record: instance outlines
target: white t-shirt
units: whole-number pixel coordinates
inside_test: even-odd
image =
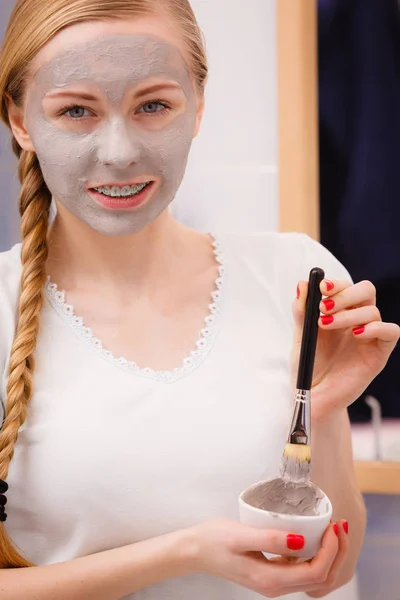
[[[327,278],[350,278],[346,270],[327,250],[304,234],[263,233],[250,235],[227,234],[216,236],[215,254],[222,267],[206,324],[194,352],[176,372],[156,373],[115,357],[104,349],[67,304],[68,299],[48,281],[36,356],[34,390],[27,421],[21,430],[10,469],[6,527],[14,542],[32,562],[43,565],[67,560],[143,540],[218,517],[238,520],[238,494],[252,483],[277,474],[291,415],[292,400],[289,389],[289,358],[292,341],[292,304],[299,279],[307,280],[311,267],[324,267]],[[136,600],[257,600],[261,595],[208,575],[198,574],[163,582],[133,594]],[[7,365],[14,333],[20,274],[20,244],[0,256],[0,400],[5,401]],[[293,594],[291,600],[307,598],[304,594]]]

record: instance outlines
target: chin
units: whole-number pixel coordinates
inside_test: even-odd
[[[124,214],[97,214],[92,218],[85,220],[85,224],[91,229],[102,236],[114,238],[131,236],[139,233],[149,226],[153,224],[163,213],[167,212],[170,205],[170,201],[164,206],[156,206],[147,205],[141,214],[139,210]]]

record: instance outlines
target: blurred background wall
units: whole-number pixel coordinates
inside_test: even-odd
[[[18,204],[18,199],[19,183],[16,171],[17,163],[10,149],[8,130],[1,123],[0,128],[0,235],[0,251],[7,249],[19,239]],[[15,3],[14,0],[0,0],[0,36],[2,37],[12,10]]]

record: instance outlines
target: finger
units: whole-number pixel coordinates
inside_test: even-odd
[[[374,305],[370,305],[350,310],[342,310],[336,314],[324,315],[320,317],[318,321],[319,325],[322,329],[329,329],[333,330],[353,328],[373,322],[381,322],[381,315],[379,309]]]
[[[296,298],[294,300],[292,304],[292,310],[294,321],[294,329],[293,338],[294,344],[300,343],[302,338],[307,298],[308,294],[308,281],[302,280],[298,282]],[[329,290],[329,295],[333,296],[349,288],[354,287],[351,281],[347,280],[323,280],[320,285],[321,292],[327,296]]]
[[[330,297],[354,285],[351,280],[333,279],[325,279],[321,282],[320,287],[321,292],[324,296],[328,296]]]
[[[372,305],[376,305],[376,287],[369,281],[363,281],[350,286],[339,292],[335,293],[321,301],[320,307],[320,311],[325,314],[333,314],[341,310],[362,306]]]
[[[297,591],[302,587],[309,589],[314,586],[320,586],[324,585],[337,555],[339,547],[339,541],[337,536],[334,531],[333,526],[329,526],[323,538],[321,548],[315,558],[308,562],[300,562],[296,564],[285,564],[278,562],[268,561],[268,567],[260,568],[256,576],[256,581],[261,581],[261,588],[269,586],[269,590],[279,590],[282,594],[282,588],[291,588],[295,587]],[[264,577],[265,581],[263,586],[262,582]]]
[[[297,289],[297,295],[292,304],[292,309],[294,324],[293,337],[293,341],[294,345],[301,342],[303,331],[305,312],[306,301],[308,293],[308,281],[299,281]]]
[[[284,592],[288,594],[300,591],[305,592],[313,592],[318,591],[322,595],[326,595],[335,588],[337,582],[342,568],[346,560],[349,549],[349,539],[348,535],[344,529],[344,524],[347,522],[343,520],[337,523],[337,528],[339,544],[338,552],[330,570],[326,580],[322,585],[320,584],[304,586],[302,590],[292,588]]]
[[[327,591],[331,590],[335,585],[337,581],[348,554],[349,548],[349,537],[347,532],[345,531],[344,526],[347,522],[344,520],[338,521],[338,529],[339,549],[333,564],[327,578],[325,585]]]
[[[240,553],[253,551],[264,552],[279,555],[294,555],[302,549],[305,544],[305,540],[303,536],[298,534],[279,530],[259,529],[251,527],[243,526],[243,530],[236,545],[236,551]]]
[[[369,342],[374,339],[378,341],[380,346],[387,352],[389,350],[395,348],[400,338],[400,328],[397,324],[377,321],[375,322],[371,322],[365,325],[357,327],[353,331],[354,336],[359,340],[366,342]]]

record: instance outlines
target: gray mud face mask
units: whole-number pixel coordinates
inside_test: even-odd
[[[36,151],[45,181],[52,195],[80,220],[102,235],[121,236],[136,233],[155,220],[168,206],[174,198],[183,178],[194,133],[197,114],[197,101],[189,70],[179,50],[166,42],[142,35],[113,35],[68,49],[44,65],[36,72],[26,100],[26,125]],[[86,89],[85,85],[98,88],[112,109],[88,133],[74,132],[58,125],[56,118],[47,119],[43,106],[44,97],[51,90],[65,90],[74,85]],[[176,82],[181,86],[186,102],[184,110],[166,120],[168,124],[147,129],[122,111],[125,92],[151,79],[151,84],[161,79]],[[134,209],[114,210],[102,207],[86,192],[91,183],[125,183],[144,176],[160,180],[157,189],[148,201]],[[76,104],[80,106],[81,100],[77,99]]]

